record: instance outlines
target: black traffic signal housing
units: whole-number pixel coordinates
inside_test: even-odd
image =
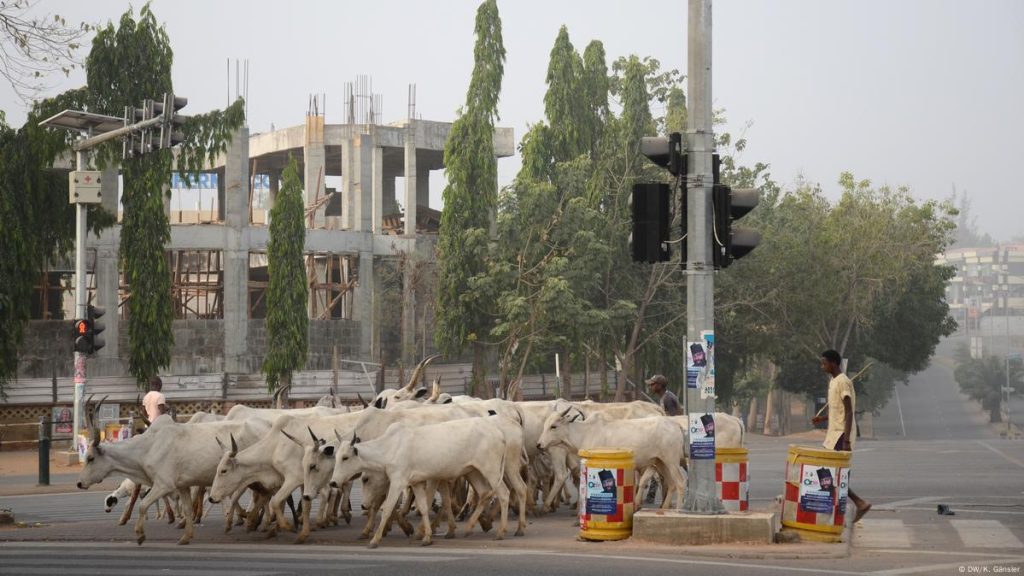
[[[634,262],[664,262],[670,259],[669,237],[671,188],[667,183],[641,183],[633,186],[632,199],[633,230],[632,237],[632,253]],[[677,132],[665,137],[642,137],[640,145],[641,153],[655,164],[666,169],[677,179],[686,175],[686,156],[683,152],[682,135]],[[686,236],[685,195],[680,194],[683,199],[682,216],[682,238]],[[685,262],[685,242],[682,246],[683,261]]]
[[[92,333],[89,320],[85,319],[76,319],[73,325],[74,351],[86,354],[90,354],[92,350]]]
[[[105,330],[105,326],[103,322],[99,320],[105,313],[105,309],[97,306],[89,305],[87,308],[87,318],[75,320],[73,327],[75,341],[74,342],[74,351],[86,354],[92,354],[101,349],[105,346],[105,340],[100,334]]]
[[[160,129],[158,147],[171,148],[181,143],[184,139],[183,126],[188,118],[177,113],[189,103],[186,97],[176,97],[172,94],[165,94],[163,102],[156,104],[155,112],[163,115],[163,122]]]
[[[716,153],[713,157],[713,167],[714,183],[712,191],[713,209],[713,241],[712,250],[714,269],[725,269],[734,261],[746,255],[760,243],[761,233],[749,228],[733,226],[733,222],[743,217],[758,205],[761,193],[755,188],[734,189],[719,182],[720,158]]]
[[[669,204],[671,193],[669,185],[662,183],[642,183],[633,185],[631,204],[632,204],[632,227],[631,248],[634,261],[651,263],[669,261],[671,254],[669,247]]]
[[[105,339],[100,335],[105,329],[105,324],[100,320],[105,314],[105,309],[102,307],[90,305],[87,308],[87,314],[91,337],[91,349],[90,353],[94,353],[105,346]]]

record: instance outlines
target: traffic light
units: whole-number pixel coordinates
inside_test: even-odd
[[[73,333],[74,339],[74,351],[86,354],[91,353],[92,347],[90,322],[86,319],[79,319],[74,321]]]
[[[669,212],[670,186],[662,183],[644,183],[633,185],[631,202],[632,206],[632,252],[633,260],[639,262],[661,262],[668,261],[670,257],[669,241]]]
[[[726,185],[715,183],[713,189],[714,229],[713,242],[713,261],[715,269],[724,269],[734,261],[746,255],[760,243],[761,233],[752,229],[732,226],[733,221],[738,220],[755,208],[759,202],[760,192],[756,189],[733,189]]]
[[[686,172],[686,156],[683,152],[681,133],[675,132],[666,137],[641,137],[641,152],[654,163],[666,169],[674,176],[684,176]]]
[[[667,184],[657,183],[643,183],[634,185],[632,193],[632,211],[633,219],[632,252],[634,261],[643,262],[662,262],[670,260],[669,235],[671,187]],[[666,137],[642,137],[639,150],[655,164],[667,169],[674,177],[679,178],[686,174],[686,157],[683,153],[682,137],[680,133],[673,133]],[[685,195],[680,194],[683,199],[682,226],[682,238],[686,235]],[[685,262],[685,244],[681,247]]]
[[[105,342],[103,337],[98,335],[105,330],[105,326],[103,322],[99,320],[105,313],[105,309],[97,306],[89,305],[87,309],[87,318],[75,320],[73,329],[75,338],[74,347],[74,351],[86,354],[92,354],[105,346]]]
[[[164,121],[161,125],[158,143],[158,147],[170,148],[179,144],[184,140],[183,126],[187,118],[177,112],[187,105],[188,101],[186,97],[176,97],[172,94],[165,94],[163,103],[157,103],[154,111],[158,114],[163,114]]]
[[[102,307],[89,305],[87,309],[87,315],[90,327],[91,339],[91,353],[94,353],[105,346],[105,339],[100,335],[105,329],[105,325],[99,319],[105,315],[105,309]]]

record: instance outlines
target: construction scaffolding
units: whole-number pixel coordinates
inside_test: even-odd
[[[353,306],[354,290],[357,282],[358,256],[353,254],[317,253],[309,253],[305,255],[309,294],[309,318],[314,320],[333,319],[353,319]],[[251,252],[249,258],[249,273],[248,290],[249,318],[256,319],[266,318],[267,312],[266,296],[269,285],[268,260],[265,252]]]
[[[202,319],[220,319],[224,318],[223,301],[224,286],[223,281],[223,255],[221,250],[178,250],[168,252],[169,263],[172,277],[172,299],[175,319],[197,318]]]

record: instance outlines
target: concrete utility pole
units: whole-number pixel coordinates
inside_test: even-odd
[[[76,213],[75,270],[76,286],[75,290],[76,306],[76,318],[83,319],[88,317],[88,302],[86,290],[86,265],[85,258],[87,229],[87,203],[75,203]],[[81,429],[82,415],[82,405],[86,383],[86,354],[77,350],[74,353],[74,394],[72,439],[70,451],[77,451],[78,434]],[[83,171],[87,169],[87,154],[83,148],[76,148],[76,171]],[[91,130],[86,133],[87,139],[91,134]]]
[[[714,141],[712,99],[712,0],[689,0],[688,33],[688,109],[686,194],[687,210],[687,341],[684,345],[684,357],[688,342],[702,342],[704,333],[714,330],[714,269],[712,255],[712,201]],[[707,514],[724,513],[724,508],[716,493],[714,460],[691,458],[683,510],[690,513]],[[715,410],[715,397],[701,398],[700,388],[686,387],[686,405],[693,426],[694,414],[713,414]],[[714,355],[709,354],[709,372],[714,369],[710,362]]]

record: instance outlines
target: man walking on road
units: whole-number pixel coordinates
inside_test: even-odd
[[[166,399],[162,392],[162,379],[158,376],[152,376],[149,381],[149,391],[144,397],[142,401],[143,406],[146,412],[146,416],[150,423],[154,421],[161,415],[167,412]]]
[[[678,397],[671,391],[667,389],[668,379],[664,376],[659,374],[651,377],[646,382],[651,393],[658,397],[660,404],[668,416],[676,416],[682,414]]]
[[[824,444],[825,448],[840,451],[852,451],[855,437],[853,430],[853,423],[856,398],[853,383],[841,370],[842,357],[836,350],[827,350],[821,354],[821,369],[832,377],[828,389],[828,416],[816,416],[812,421],[815,425],[826,418],[828,422],[827,432]],[[851,488],[848,492],[849,497],[854,503],[857,510],[853,520],[856,524],[871,508],[871,504],[858,497]]]

